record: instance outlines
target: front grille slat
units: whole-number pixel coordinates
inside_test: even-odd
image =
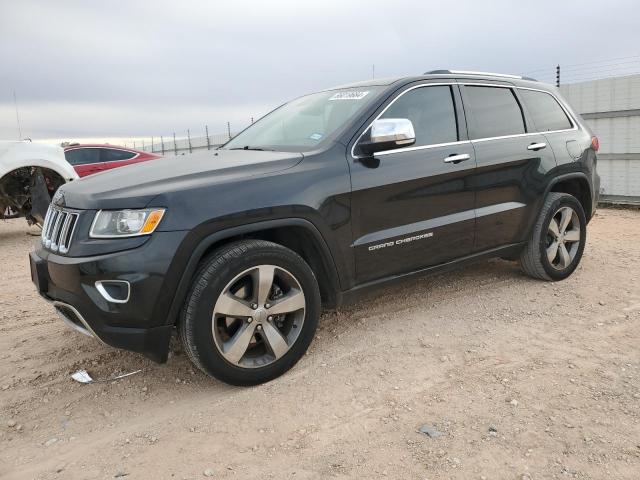
[[[47,249],[65,254],[69,251],[73,235],[78,217],[78,213],[71,212],[62,208],[51,205],[48,210],[43,224],[42,235],[42,244]]]
[[[58,215],[52,236],[52,241],[51,248],[53,251],[57,251],[59,246],[60,238],[62,233],[63,227],[66,222],[66,219],[68,215],[66,212],[63,211]]]

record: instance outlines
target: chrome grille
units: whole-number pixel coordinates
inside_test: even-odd
[[[45,248],[55,252],[66,254],[69,249],[74,231],[78,218],[78,214],[51,205],[48,210],[43,224],[42,233],[42,243]]]

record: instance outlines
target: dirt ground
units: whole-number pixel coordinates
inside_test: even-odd
[[[34,241],[23,220],[0,222],[0,477],[14,479],[190,478],[246,479],[392,478],[397,479],[640,479],[640,211],[601,209],[589,227],[588,242],[581,266],[569,280],[551,284],[523,277],[515,263],[498,260],[486,261],[459,271],[411,281],[375,294],[369,300],[323,315],[318,335],[309,352],[291,372],[267,385],[239,389],[215,382],[194,370],[182,352],[175,350],[166,365],[157,365],[135,354],[109,348],[67,328],[31,285],[26,255]],[[81,385],[70,379],[71,372],[85,367],[97,380],[141,368],[144,372],[119,381]],[[443,435],[431,438],[417,431],[425,423]]]

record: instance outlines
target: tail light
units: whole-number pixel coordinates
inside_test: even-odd
[[[591,141],[591,148],[595,151],[597,152],[599,149],[599,141],[597,137],[596,136],[592,136]]]

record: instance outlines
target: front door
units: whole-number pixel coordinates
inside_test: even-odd
[[[405,118],[412,121],[416,135],[416,143],[411,146],[378,153],[372,158],[351,158],[353,244],[357,282],[361,283],[418,270],[468,255],[472,249],[474,237],[474,193],[471,180],[475,170],[474,149],[468,140],[457,84],[425,84],[410,87],[398,94],[380,114],[378,118]],[[357,143],[352,153],[359,157]]]

